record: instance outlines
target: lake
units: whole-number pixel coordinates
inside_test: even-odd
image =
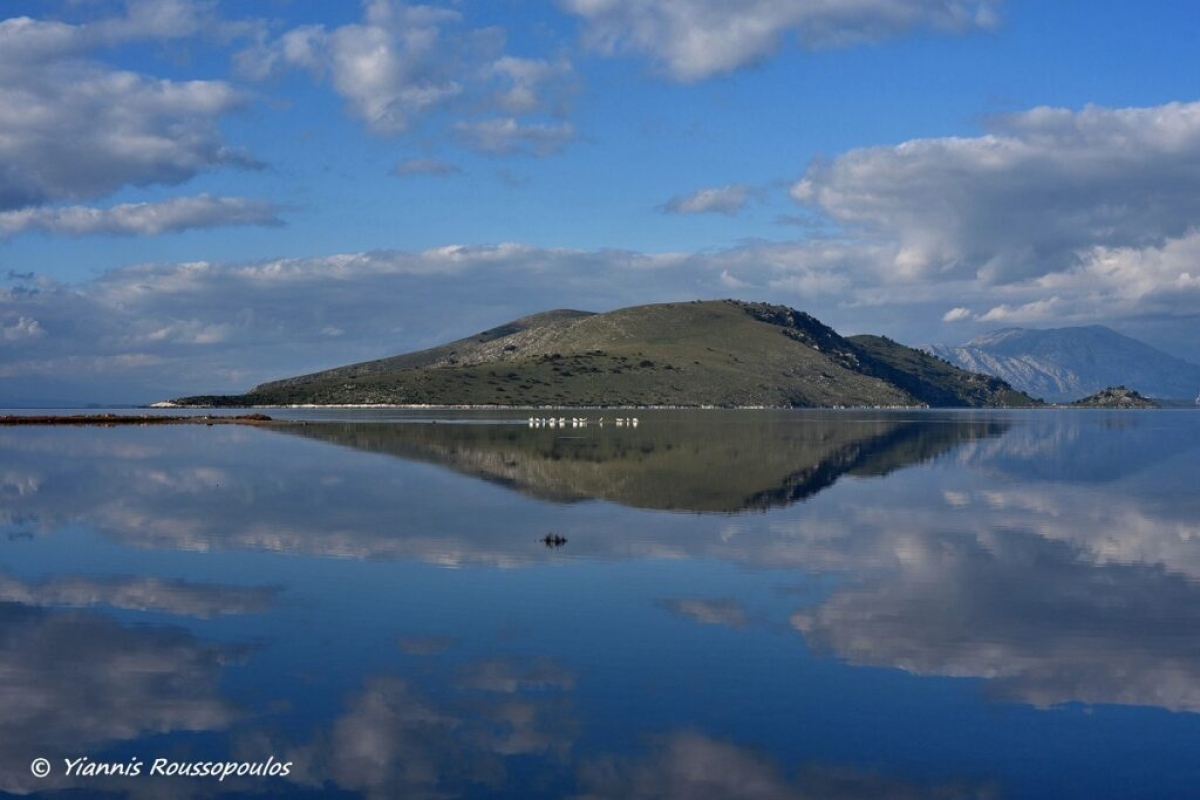
[[[597,425],[529,428],[526,413],[293,410],[287,425],[0,429],[0,792],[25,796],[194,796],[618,798],[888,798],[1167,797],[1192,795],[1200,781],[1200,412],[641,411],[638,426]]]

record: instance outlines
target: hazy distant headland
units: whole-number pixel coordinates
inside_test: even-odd
[[[1200,389],[1200,367],[1104,326],[1094,325],[1040,330],[1008,328],[991,332],[960,346],[928,345],[923,349],[963,369],[981,372],[1002,378],[1015,388],[1050,402],[1066,403],[1118,386],[1133,387],[1143,394],[1159,400],[1191,401]]]
[[[554,310],[526,317],[438,347],[260,384],[244,394],[193,396],[171,401],[179,406],[410,405],[530,407],[1033,407],[1041,403],[995,377],[964,371],[935,356],[879,336],[844,337],[806,313],[782,306],[726,300],[643,305],[600,314],[573,310]]]

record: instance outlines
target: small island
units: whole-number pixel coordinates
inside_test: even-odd
[[[604,408],[641,407],[804,408],[1035,407],[1043,404],[997,378],[962,370],[937,357],[877,335],[843,336],[807,313],[784,306],[725,300],[644,305],[603,313],[561,309],[535,314],[438,347],[260,384],[244,394],[183,397],[169,402],[179,407],[314,406],[369,405],[416,406]]]
[[[1156,409],[1161,407],[1158,402],[1122,385],[1109,387],[1087,397],[1070,403],[1068,407],[1077,408],[1133,409]]]

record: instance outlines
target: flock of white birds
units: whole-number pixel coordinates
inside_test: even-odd
[[[586,417],[557,418],[551,417],[545,418],[528,417],[528,426],[532,428],[547,427],[585,427],[591,423],[590,419]],[[628,418],[615,418],[615,426],[620,427],[628,426],[635,427],[639,424],[639,419],[633,416]],[[603,428],[606,421],[605,417],[600,417],[596,423]]]

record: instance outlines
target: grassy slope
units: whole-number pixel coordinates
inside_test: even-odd
[[[990,395],[932,391],[929,384],[944,371],[962,372],[908,348],[895,347],[935,363],[938,375],[905,384],[898,352],[851,343],[808,315],[778,306],[717,301],[640,306],[602,314],[567,311],[547,312],[433,349],[264,384],[242,396],[184,398],[190,404],[256,405],[369,403],[392,404],[574,406],[787,406],[999,405]]]
[[[863,335],[849,337],[849,341],[859,348],[867,368],[880,377],[888,380],[934,407],[1032,407],[1040,404],[1025,394],[1014,389],[1001,379],[986,375],[964,371],[941,359],[919,350],[901,345],[885,337]]]

